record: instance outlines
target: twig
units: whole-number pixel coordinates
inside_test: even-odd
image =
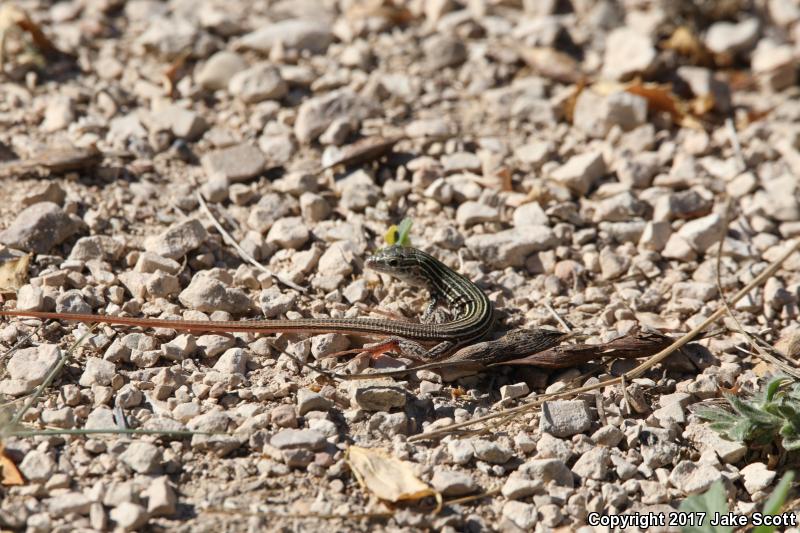
[[[598,383],[547,395],[543,395],[529,403],[516,407],[493,413],[467,421],[454,424],[442,429],[409,437],[408,442],[439,438],[462,428],[488,421],[498,417],[521,413],[534,409],[547,400],[567,397],[621,383],[621,378],[611,378]],[[726,310],[723,305],[704,321],[668,347],[656,354],[640,365],[625,374],[626,379],[633,379],[640,376],[645,372],[691,341],[710,325],[718,320],[725,314]],[[731,298],[730,303],[733,305],[755,288],[762,284],[777,271],[786,260],[800,248],[799,238],[787,251]]]
[[[725,121],[725,125],[727,129],[734,152],[736,156],[740,172],[743,172],[747,167],[742,151],[734,121],[730,116]]]
[[[550,304],[547,300],[543,303],[545,307],[562,327],[567,333],[572,331],[570,327],[566,322],[557,312]]]
[[[739,333],[746,337],[750,345],[755,351],[755,355],[766,361],[771,363],[787,374],[800,379],[800,370],[791,366],[777,357],[763,349],[752,334],[744,329],[733,309],[725,297],[721,281],[721,260],[724,242],[724,236],[720,240],[717,248],[715,280],[720,297],[730,317],[736,324]],[[726,201],[725,210],[725,218],[723,226],[726,228],[726,234],[730,223],[730,203]]]
[[[202,209],[210,219],[213,225],[222,236],[226,243],[233,247],[242,258],[267,275],[271,276],[279,282],[289,287],[302,293],[306,293],[307,289],[281,276],[270,271],[255,259],[239,245],[237,241],[230,235],[218,221],[209,208],[201,193],[197,190],[196,196]]]

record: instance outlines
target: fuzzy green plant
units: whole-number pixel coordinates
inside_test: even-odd
[[[778,377],[770,380],[762,392],[749,398],[743,398],[733,394],[724,394],[730,408],[718,406],[701,407],[696,411],[697,415],[710,423],[710,427],[729,440],[747,443],[754,446],[766,446],[777,442],[787,451],[800,450],[800,382],[791,383],[790,378]]]

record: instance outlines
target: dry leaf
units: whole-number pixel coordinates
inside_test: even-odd
[[[0,33],[4,33],[15,26],[30,35],[34,45],[44,54],[56,54],[60,52],[53,43],[46,36],[39,26],[33,22],[23,9],[10,3],[5,3],[0,8]],[[0,58],[2,57],[4,50],[0,50]],[[4,46],[1,42],[0,46]]]
[[[693,64],[703,66],[709,66],[713,64],[713,55],[692,30],[685,26],[681,26],[676,29],[670,37],[662,44],[665,49],[672,50],[679,54],[689,58]]]
[[[6,258],[4,262],[0,263],[0,293],[14,293],[27,282],[28,276],[28,269],[30,261],[30,254],[19,256],[13,256]],[[0,262],[4,259],[0,257]]]
[[[683,111],[679,108],[678,100],[672,92],[670,85],[646,84],[639,82],[635,82],[626,87],[626,92],[640,96],[647,100],[649,110],[659,112],[665,112],[671,115],[673,119],[676,123],[680,121],[684,115]]]
[[[430,496],[436,497],[437,501],[441,507],[441,495],[415,476],[409,464],[390,455],[386,450],[377,448],[364,448],[356,446],[350,446],[347,451],[346,460],[361,486],[382,500],[393,502],[416,500]]]
[[[0,479],[0,484],[7,486],[23,485],[24,483],[23,477],[12,460],[6,456],[1,445],[0,447],[0,473],[2,476]]]

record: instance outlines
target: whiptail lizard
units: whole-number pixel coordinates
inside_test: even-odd
[[[87,323],[101,323],[202,332],[233,332],[278,333],[282,332],[359,334],[393,338],[405,352],[424,360],[434,360],[482,339],[491,331],[494,325],[493,307],[485,294],[470,280],[449,268],[431,255],[413,248],[394,245],[382,249],[367,259],[366,266],[375,271],[383,273],[429,291],[431,299],[428,310],[432,310],[441,298],[445,299],[453,316],[452,320],[442,323],[417,323],[371,318],[310,318],[286,320],[204,321],[142,318],[105,315],[14,310],[0,310],[0,315],[33,317],[44,319],[69,320]],[[418,343],[435,346],[427,352]]]

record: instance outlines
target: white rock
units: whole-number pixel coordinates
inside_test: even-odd
[[[601,151],[591,151],[586,153],[571,157],[567,162],[555,170],[551,174],[551,178],[563,184],[574,191],[578,195],[582,196],[586,194],[597,179],[601,177],[606,171],[606,166]]]
[[[263,153],[256,147],[248,143],[243,143],[206,153],[201,159],[201,163],[206,174],[210,176],[223,176],[231,182],[245,181],[259,175],[264,171],[266,164],[266,159]]]
[[[688,460],[684,460],[677,464],[673,469],[669,476],[670,484],[688,495],[703,493],[715,482],[722,479],[722,474],[718,469],[711,465],[699,464]]]
[[[637,74],[643,74],[651,70],[654,66],[657,55],[650,38],[634,29],[626,27],[622,27],[614,30],[607,36],[602,73],[604,77],[616,80],[625,80]]]
[[[724,53],[733,54],[750,50],[755,44],[758,37],[759,29],[759,23],[755,16],[744,20],[738,23],[734,23],[723,21],[714,23],[708,30],[705,39],[706,46],[712,51],[719,54]]]
[[[765,464],[760,462],[755,462],[747,465],[739,471],[744,479],[744,485],[749,494],[753,494],[760,491],[764,491],[774,480],[777,472],[769,470]]]
[[[297,249],[302,247],[309,239],[310,233],[302,218],[303,217],[287,217],[279,219],[273,224],[268,233],[266,239],[267,243],[273,243],[284,249]]]
[[[162,457],[161,451],[158,447],[151,443],[143,441],[134,441],[129,444],[127,449],[119,456],[120,460],[134,471],[141,474],[150,474],[155,473],[159,470]]]
[[[583,400],[554,400],[543,403],[541,410],[540,428],[543,433],[548,433],[557,437],[565,437],[574,435],[585,431],[590,427],[592,419],[587,403]]]
[[[170,259],[179,259],[186,255],[189,251],[193,250],[200,246],[206,239],[208,235],[202,224],[197,219],[191,219],[184,222],[177,223],[159,235],[150,237],[145,240],[145,250]]]
[[[464,472],[447,469],[439,467],[435,467],[431,483],[435,490],[446,496],[452,496],[454,497],[461,496],[475,492],[478,487],[472,477]]]
[[[678,235],[684,239],[695,251],[703,253],[718,242],[724,236],[725,230],[724,222],[721,215],[715,213],[710,215],[689,221],[682,226],[679,230]]]
[[[483,261],[492,267],[503,268],[510,266],[522,266],[529,255],[535,252],[547,250],[555,247],[558,241],[554,233],[549,227],[540,225],[531,225],[490,234],[474,235],[466,239],[466,245]]]
[[[500,217],[499,210],[495,207],[480,202],[468,201],[461,204],[456,211],[456,219],[461,226],[465,227],[469,227],[479,223],[497,221]]]
[[[537,509],[533,504],[516,501],[508,501],[503,505],[502,514],[503,518],[507,520],[523,531],[532,531],[538,519]]]
[[[519,206],[514,210],[513,221],[515,227],[535,226],[537,225],[546,226],[549,224],[549,220],[546,214],[540,205],[536,202],[529,202]]]
[[[35,482],[46,482],[51,476],[55,472],[56,466],[55,462],[50,454],[35,449],[26,453],[22,461],[19,465],[19,469],[22,474],[28,481]]]
[[[314,53],[324,52],[333,39],[332,28],[314,20],[298,19],[287,19],[267,25],[242,37],[236,44],[241,48],[250,49],[266,54],[274,47],[279,44],[288,49],[308,50]]]
[[[247,103],[255,103],[267,100],[276,100],[282,98],[288,91],[288,86],[281,76],[279,70],[270,63],[261,63],[237,73],[231,78],[228,87],[229,92]]]
[[[110,384],[112,379],[116,372],[116,367],[114,363],[95,357],[88,357],[84,365],[84,370],[78,383],[84,387],[90,387],[93,385],[99,385],[106,386]]]
[[[501,399],[508,400],[518,398],[525,396],[531,392],[526,382],[521,382],[515,384],[509,385],[505,385],[500,388]]]
[[[624,131],[631,130],[645,122],[647,115],[647,103],[646,98],[623,91],[614,92],[608,95],[601,95],[589,89],[581,92],[575,105],[574,114],[574,125],[591,137],[604,139],[613,126],[618,126]]]
[[[237,53],[223,50],[216,53],[209,58],[201,68],[197,75],[197,81],[205,90],[219,90],[227,88],[231,78],[237,73],[247,68],[247,62]]]

